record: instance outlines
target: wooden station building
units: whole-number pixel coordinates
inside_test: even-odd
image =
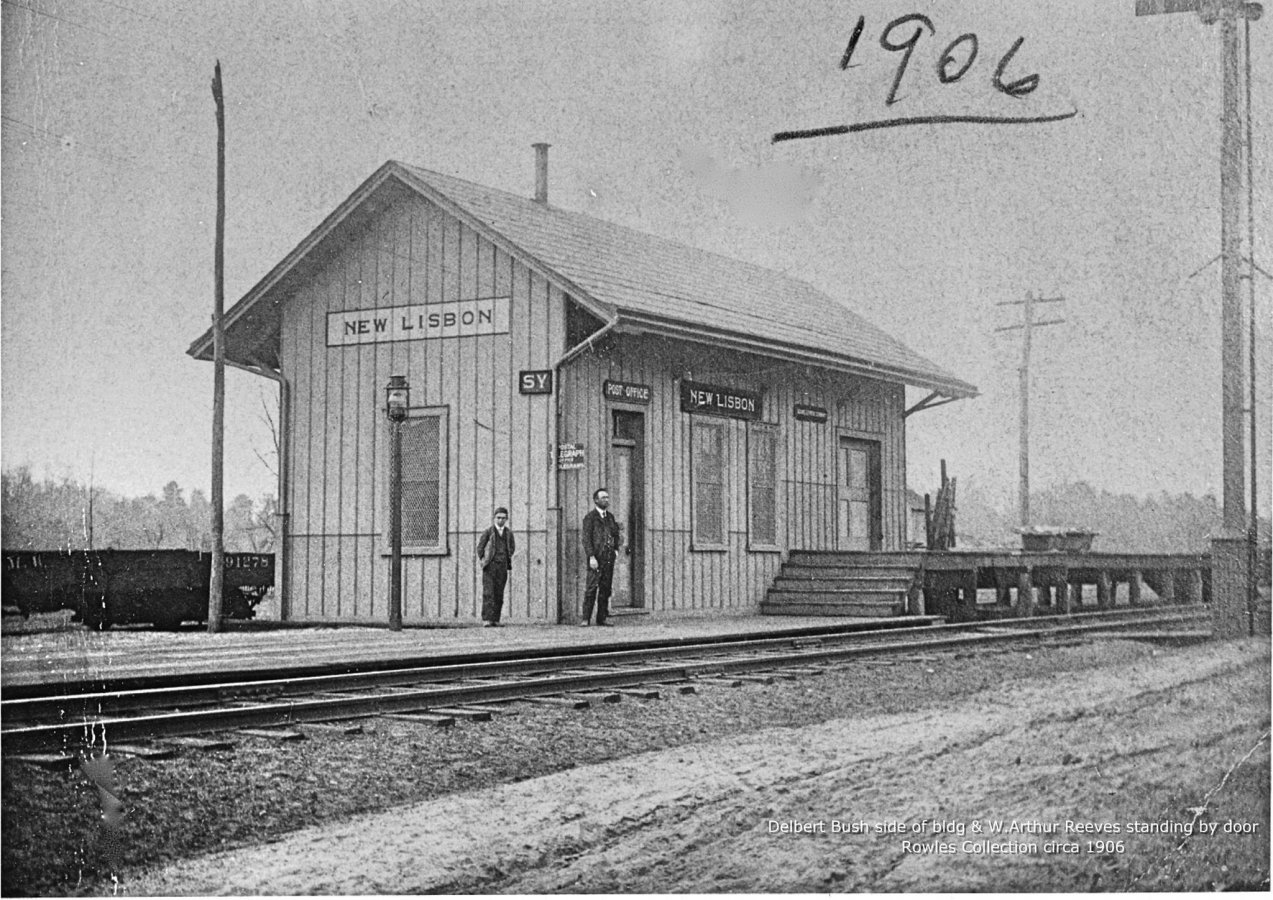
[[[564,623],[578,621],[584,585],[579,529],[596,487],[607,486],[623,534],[612,605],[659,615],[756,612],[789,553],[802,550],[901,551],[907,547],[905,386],[930,392],[916,408],[975,395],[976,390],[800,280],[548,205],[546,145],[538,145],[536,197],[522,197],[393,161],[382,166],[225,314],[226,360],[280,384],[280,510],[283,522],[279,586],[283,619],[304,622],[387,622],[390,590],[389,431],[384,392],[391,375],[407,376],[411,409],[403,429],[403,615],[407,624],[477,621],[482,585],[474,547],[495,506],[507,506],[519,544],[506,595],[505,621]],[[211,330],[188,349],[198,359],[213,358]]]

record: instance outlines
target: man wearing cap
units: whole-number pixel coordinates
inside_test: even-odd
[[[483,595],[482,618],[484,627],[499,627],[504,593],[515,547],[515,538],[511,529],[507,527],[508,511],[505,507],[499,507],[494,510],[493,525],[483,532],[477,546],[477,556],[481,563],[483,574]]]

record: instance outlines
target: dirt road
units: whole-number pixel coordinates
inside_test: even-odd
[[[1268,876],[1269,654],[1267,642],[1247,641],[1160,652],[1132,663],[1117,662],[1062,679],[1034,680],[984,691],[947,710],[836,720],[798,729],[770,729],[734,739],[650,753],[363,817],[337,827],[305,830],[272,844],[185,862],[120,885],[129,894],[774,892],[988,890],[1210,889],[1219,886],[1256,886]]]

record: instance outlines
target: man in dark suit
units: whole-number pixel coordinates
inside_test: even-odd
[[[483,597],[482,616],[484,627],[499,627],[504,593],[515,549],[515,536],[507,526],[508,510],[501,506],[494,511],[494,523],[480,537],[477,547],[477,555],[481,563],[483,574]]]
[[[593,493],[594,507],[584,518],[582,533],[583,547],[588,559],[588,566],[582,625],[588,626],[596,603],[596,625],[608,627],[609,604],[614,566],[619,543],[619,526],[613,515],[608,512],[609,496],[606,488],[599,488]]]

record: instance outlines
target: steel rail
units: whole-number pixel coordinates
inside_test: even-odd
[[[39,749],[98,748],[113,743],[256,727],[291,725],[489,703],[688,680],[706,675],[767,671],[795,665],[849,661],[925,649],[966,647],[1095,635],[1115,629],[1196,619],[1184,612],[1122,621],[1073,622],[1074,616],[1061,621],[1031,620],[1036,627],[1008,627],[989,632],[967,631],[909,641],[886,640],[869,643],[794,646],[761,654],[746,645],[734,647],[734,655],[719,654],[693,660],[651,665],[633,665],[633,660],[605,659],[623,654],[592,654],[552,660],[576,668],[586,666],[588,671],[534,676],[515,681],[479,680],[476,672],[463,681],[370,694],[356,693],[333,697],[327,689],[322,697],[127,716],[104,714],[27,725],[7,723],[0,733],[6,753]],[[508,675],[489,668],[483,674],[488,678]],[[614,667],[596,669],[606,663]]]
[[[680,646],[701,646],[714,643],[730,644],[742,639],[774,638],[774,631],[741,634],[703,635],[690,638],[672,638],[626,641],[621,644],[590,644],[585,647],[563,645],[535,648],[486,649],[462,653],[383,657],[334,658],[322,663],[293,662],[274,668],[257,666],[213,672],[210,668],[142,675],[113,673],[108,677],[98,677],[69,682],[24,683],[11,681],[2,688],[6,699],[26,699],[62,694],[98,694],[106,692],[136,691],[150,688],[241,683],[306,676],[364,673],[378,674],[393,669],[406,671],[452,664],[541,659],[556,656],[568,657],[588,652],[604,652],[620,647],[629,650],[648,650],[657,652]],[[787,629],[780,633],[788,638],[891,631],[912,631],[940,624],[940,617],[911,617],[907,616],[867,623],[819,625]]]
[[[551,657],[575,657],[582,653],[649,651],[651,658],[662,657],[677,647],[693,653],[710,644],[720,644],[724,650],[742,640],[775,641],[806,639],[839,640],[865,639],[883,632],[915,633],[972,630],[985,622],[943,623],[939,617],[900,617],[868,623],[807,626],[785,630],[777,635],[772,631],[623,642],[619,644],[592,644],[585,647],[562,646],[479,651],[447,655],[341,658],[322,663],[294,662],[275,667],[223,668],[212,670],[213,659],[206,668],[139,675],[131,672],[70,682],[21,683],[11,681],[3,687],[3,700],[31,699],[62,695],[80,694],[90,697],[166,687],[176,688],[207,687],[289,680],[305,677],[366,674],[375,679],[394,669],[414,678],[420,669],[459,664],[522,661],[534,662]],[[1070,619],[1135,617],[1185,606],[1145,607],[1071,613]],[[1005,627],[1016,621],[1021,628],[1057,617],[1047,614],[1030,618],[993,620]]]
[[[716,640],[632,649],[613,646],[579,648],[572,654],[454,664],[450,663],[319,675],[262,678],[216,683],[6,699],[0,700],[0,723],[62,721],[69,715],[116,715],[148,709],[181,708],[314,694],[463,680],[478,677],[503,677],[541,673],[588,665],[616,665],[674,658],[737,654],[741,650],[772,653],[791,647],[852,645],[877,641],[934,640],[949,634],[976,632],[988,627],[1014,629],[1058,627],[1065,622],[1098,622],[1110,627],[1130,627],[1190,620],[1206,613],[1205,608],[1164,607],[1147,609],[1106,611],[1060,617],[1041,617],[943,625],[901,630],[889,629],[757,638],[750,636],[727,642]]]

